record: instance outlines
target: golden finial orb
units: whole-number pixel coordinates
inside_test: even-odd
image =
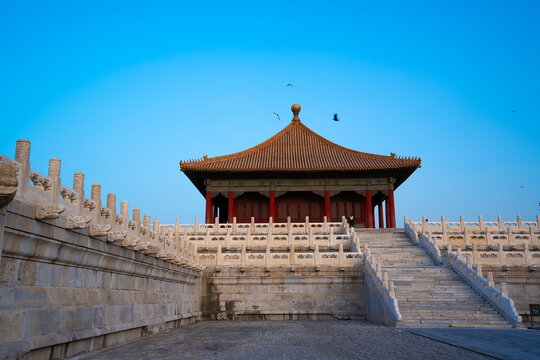
[[[298,115],[301,110],[301,106],[298,104],[293,104],[291,107],[291,111],[293,112],[294,118],[293,116],[293,121],[300,121],[299,117]]]

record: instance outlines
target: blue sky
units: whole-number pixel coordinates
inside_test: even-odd
[[[444,214],[450,219],[483,217],[513,219],[518,213],[528,220],[539,214],[540,184],[540,2],[536,1],[278,2],[183,2],[175,1],[55,2],[0,2],[0,122],[0,153],[13,157],[16,139],[25,138],[32,142],[31,167],[46,174],[49,157],[62,158],[62,182],[71,186],[73,172],[85,172],[87,195],[93,182],[102,185],[104,200],[108,191],[163,222],[192,222],[195,216],[203,217],[204,199],[179,170],[178,160],[227,154],[254,146],[282,129],[291,119],[290,105],[302,104],[301,119],[306,125],[331,141],[360,151],[421,157],[424,165],[395,192],[398,224],[404,215],[434,219]],[[335,124],[330,118],[337,112],[342,121]],[[279,122],[272,112],[281,114]]]

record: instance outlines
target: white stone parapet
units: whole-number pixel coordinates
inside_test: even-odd
[[[157,218],[157,233],[151,230],[147,223],[151,219],[145,215],[145,223],[141,227],[140,210],[134,210],[132,220],[128,218],[129,210],[127,201],[122,201],[120,214],[117,214],[116,201],[116,195],[111,193],[107,195],[107,207],[102,207],[101,200],[101,186],[97,184],[92,185],[91,199],[84,197],[84,174],[79,172],[74,174],[72,189],[63,185],[60,178],[61,166],[61,160],[53,157],[49,162],[48,177],[30,168],[30,142],[26,140],[17,141],[15,160],[0,154],[0,159],[13,163],[16,167],[19,180],[16,197],[35,206],[35,218],[42,220],[51,220],[64,217],[66,229],[81,229],[88,228],[89,235],[94,237],[104,236],[106,241],[118,244],[146,254],[152,254],[164,260],[183,265],[190,268],[202,270],[204,266],[197,264],[195,254],[190,248],[177,237],[171,236],[165,237],[159,229],[159,222]]]
[[[499,214],[497,222],[485,222],[480,215],[478,221],[465,221],[462,215],[459,222],[447,222],[443,215],[440,222],[429,222],[425,216],[423,218],[421,222],[415,222],[411,219],[406,220],[414,231],[418,234],[432,232],[435,240],[446,243],[451,243],[461,241],[468,245],[474,242],[484,241],[486,243],[505,241],[507,245],[516,244],[520,244],[526,241],[534,245],[540,245],[540,215],[537,215],[536,221],[522,221],[521,216],[517,215],[517,221],[503,221]]]
[[[316,267],[320,265],[339,266],[350,266],[359,265],[362,260],[354,233],[354,229],[349,229],[345,221],[332,223],[325,221],[321,223],[311,223],[307,217],[304,223],[293,223],[289,221],[285,223],[273,223],[271,217],[269,223],[255,223],[253,217],[251,223],[238,223],[234,217],[232,224],[221,224],[217,222],[210,224],[199,224],[197,218],[194,224],[164,224],[154,223],[154,228],[159,228],[160,233],[169,233],[194,247],[198,262],[206,266],[214,266],[218,268],[222,266],[254,266],[279,267],[288,266],[292,269],[296,266],[305,266]],[[318,251],[321,246],[327,251]]]
[[[515,327],[519,325],[522,321],[515,307],[512,299],[508,296],[506,283],[501,283],[501,290],[497,289],[494,284],[492,273],[487,272],[487,279],[482,276],[481,269],[481,265],[478,264],[473,267],[469,261],[470,257],[466,256],[466,261],[462,260],[462,256],[460,249],[457,249],[456,253],[452,253],[451,249],[448,253],[448,265],[479,294],[484,298],[507,320]]]
[[[390,325],[395,325],[402,320],[402,316],[399,310],[398,302],[395,294],[394,283],[388,279],[387,271],[381,271],[381,265],[376,263],[367,244],[363,244],[363,271],[366,278],[366,284],[371,287],[372,295],[376,295],[376,300],[367,306],[377,307],[377,310],[370,310],[376,313],[382,313],[385,320],[381,321]]]
[[[431,232],[424,234],[418,235],[411,226],[406,217],[405,216],[404,227],[405,231],[411,241],[415,245],[419,245],[423,247],[435,263],[439,264],[443,264],[443,258],[441,252],[437,246],[433,241]]]
[[[536,222],[530,221],[522,221],[519,215],[516,222],[503,222],[500,216],[497,222],[484,222],[481,215],[478,222],[465,222],[462,216],[460,222],[446,222],[443,215],[440,222],[430,222],[424,217],[422,222],[414,222],[405,216],[405,231],[413,243],[417,243],[425,247],[429,254],[433,257],[437,257],[437,249],[442,254],[443,259],[448,248],[460,248],[463,253],[472,256],[476,263],[496,265],[525,265],[534,267],[540,265],[540,232],[538,228],[538,216]],[[423,237],[424,241],[419,240]]]

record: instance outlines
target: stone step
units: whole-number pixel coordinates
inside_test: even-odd
[[[440,266],[434,263],[424,249],[411,243],[404,232],[387,233],[365,232],[358,232],[360,244],[365,243],[370,247],[372,256],[375,262],[381,265],[381,269],[387,272],[389,280],[394,281],[396,296],[403,319],[397,326],[438,327],[468,327],[511,328],[510,324],[454,272],[449,268]]]
[[[498,324],[480,323],[472,322],[474,323],[460,322],[456,322],[458,321],[448,323],[446,322],[439,322],[425,323],[414,321],[405,321],[405,320],[396,325],[399,327],[451,327],[474,328],[513,328],[510,324],[506,323],[506,324],[502,323]]]

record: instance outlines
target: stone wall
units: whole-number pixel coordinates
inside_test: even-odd
[[[7,208],[3,238],[3,248],[0,266],[0,359],[15,358],[29,355],[33,359],[55,359],[69,357],[83,352],[92,351],[200,319],[202,272],[196,269],[192,269],[109,242],[106,237],[89,237],[89,228],[72,230],[65,229],[66,218],[61,217],[51,220],[36,220],[35,205],[16,197]]]
[[[483,273],[492,272],[494,281],[498,287],[504,281],[507,285],[509,297],[513,300],[517,311],[522,318],[525,325],[530,326],[529,304],[540,304],[540,277],[537,271],[532,271],[534,268],[523,266],[482,266]],[[535,316],[534,321],[540,324],[540,316]]]
[[[316,272],[313,267],[295,268],[293,272],[289,267],[273,268],[269,271],[265,271],[264,267],[247,267],[243,273],[239,267],[227,267],[218,272],[208,272],[203,290],[203,316],[207,319],[227,320],[258,319],[276,320],[289,319],[294,320],[298,319],[359,318],[365,318],[365,310],[364,279],[361,267],[348,268],[328,267],[322,267]]]

